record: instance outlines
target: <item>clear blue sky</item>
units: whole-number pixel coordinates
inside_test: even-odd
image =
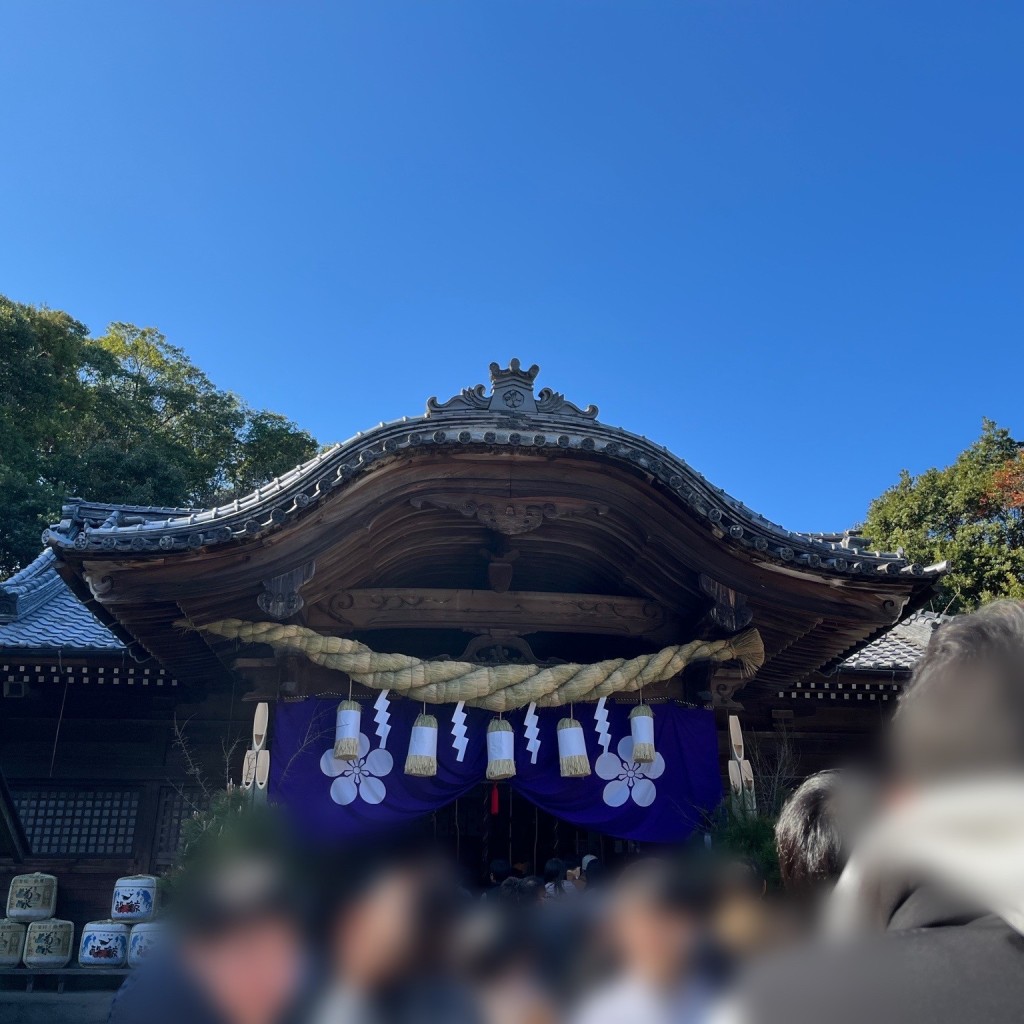
[[[282,2],[6,2],[1,10],[0,290],[15,299],[66,309],[98,332],[114,318],[159,327],[224,387],[290,416],[327,442],[485,379],[487,362],[516,356],[542,364],[541,383],[601,407],[603,419],[661,440],[724,489],[794,530],[847,527],[900,471],[947,463],[978,434],[984,414],[1024,436],[1024,131],[1024,6],[1014,3],[794,0],[586,0]]]

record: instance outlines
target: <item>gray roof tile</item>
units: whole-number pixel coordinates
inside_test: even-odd
[[[40,650],[111,651],[123,650],[124,645],[92,615],[88,609],[68,588],[55,571],[53,551],[46,550],[32,563],[7,580],[0,583],[0,649]]]
[[[924,653],[933,633],[942,623],[951,620],[953,616],[927,611],[919,611],[900,623],[847,659],[839,664],[840,671],[910,671]]]

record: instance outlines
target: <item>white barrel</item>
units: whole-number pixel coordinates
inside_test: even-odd
[[[26,925],[20,922],[6,919],[0,919],[0,968],[9,968],[16,967],[21,963],[25,945]]]
[[[57,888],[57,878],[49,874],[37,872],[14,876],[11,881],[8,893],[7,908],[7,917],[14,921],[30,922],[52,918],[56,910]]]
[[[147,875],[136,875],[119,878],[114,889],[111,907],[111,919],[120,921],[135,922],[149,920],[154,916],[157,906],[157,880],[155,876]]]
[[[152,921],[139,923],[132,926],[129,939],[127,963],[129,967],[137,967],[146,960],[159,945],[163,938],[165,931],[165,925],[159,922]]]
[[[91,921],[83,927],[78,958],[79,965],[83,967],[94,967],[117,968],[126,966],[128,950],[129,926],[123,922],[110,920]]]
[[[23,959],[26,968],[62,968],[70,961],[73,951],[74,925],[70,921],[52,918],[44,921],[33,921],[28,925]]]

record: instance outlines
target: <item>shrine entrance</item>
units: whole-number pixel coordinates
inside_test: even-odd
[[[579,860],[588,853],[596,855],[606,864],[616,861],[637,848],[637,844],[574,826],[542,811],[517,793],[506,783],[483,783],[470,793],[437,812],[424,827],[428,836],[450,852],[457,861],[468,881],[482,885],[486,883],[489,864],[496,859],[504,859],[518,871],[543,876],[545,863],[550,858]]]

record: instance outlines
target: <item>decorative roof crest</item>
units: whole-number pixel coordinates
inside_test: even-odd
[[[534,382],[541,369],[536,363],[524,370],[518,358],[512,358],[508,367],[503,368],[496,362],[490,363],[491,394],[487,395],[485,385],[479,384],[465,390],[442,404],[434,397],[428,398],[426,415],[430,417],[447,414],[485,411],[502,415],[527,417],[535,414],[592,420],[596,418],[599,410],[594,404],[582,409],[565,399],[563,394],[544,388],[534,395]]]
[[[64,590],[64,584],[54,569],[55,556],[52,550],[46,548],[35,560],[7,580],[0,582],[0,625],[19,620],[51,599],[56,594]]]

